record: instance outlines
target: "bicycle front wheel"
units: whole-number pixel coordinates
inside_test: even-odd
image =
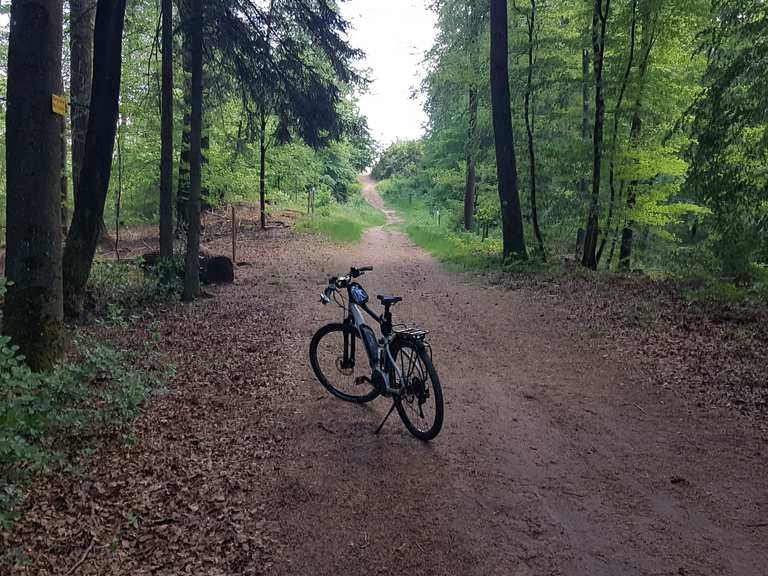
[[[355,403],[369,402],[380,395],[371,382],[367,356],[363,343],[355,329],[347,324],[333,323],[321,328],[313,337],[310,346],[310,363],[319,381],[331,394],[343,400]]]
[[[422,342],[396,341],[392,349],[392,355],[399,372],[392,368],[390,372],[392,381],[403,388],[402,394],[394,400],[399,416],[411,434],[422,440],[427,441],[436,437],[442,428],[444,412],[443,394],[438,375],[432,363],[430,355]]]

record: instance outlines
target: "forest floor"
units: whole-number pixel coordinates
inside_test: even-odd
[[[589,291],[582,285],[524,282],[501,288],[451,273],[397,231],[391,211],[386,226],[369,229],[359,245],[341,246],[279,226],[241,233],[235,284],[208,289],[215,298],[163,307],[125,328],[93,326],[88,329],[117,344],[137,347],[150,340],[178,371],[165,395],[153,398],[134,427],[134,443],[101,449],[74,475],[49,475],[34,484],[15,529],[0,544],[19,547],[27,563],[10,569],[13,574],[216,574],[604,575],[765,576],[768,559],[768,505],[765,385],[766,343],[764,318],[722,317],[679,304],[660,287],[627,280]],[[370,294],[394,293],[406,299],[395,307],[396,319],[428,328],[446,398],[445,428],[430,445],[413,439],[394,415],[379,436],[372,434],[389,407],[383,399],[362,407],[332,399],[313,378],[307,357],[308,342],[318,326],[337,319],[339,311],[316,302],[326,280],[352,265],[374,265],[363,281]],[[206,249],[228,254],[228,238],[211,234]],[[372,182],[364,181],[369,202],[383,207]],[[621,306],[613,304],[617,290],[624,294]]]

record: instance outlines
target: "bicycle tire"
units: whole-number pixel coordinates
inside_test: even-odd
[[[320,383],[333,395],[342,400],[354,403],[362,403],[369,402],[379,396],[379,392],[370,382],[357,384],[347,378],[347,388],[360,387],[363,393],[357,395],[341,389],[339,385],[333,383],[340,380],[346,375],[338,368],[338,362],[343,354],[343,336],[345,331],[351,337],[355,339],[355,362],[360,362],[360,368],[365,367],[368,376],[371,371],[367,371],[368,361],[363,343],[356,330],[348,325],[337,323],[331,323],[320,328],[312,338],[309,351],[310,363],[315,374]],[[332,358],[337,369],[337,375],[325,374],[330,371],[328,366],[322,367]],[[323,339],[340,332],[341,336],[340,341],[331,341],[323,344]],[[319,358],[319,351],[322,351],[323,359]]]
[[[428,380],[431,384],[432,394],[432,400],[434,404],[434,415],[430,427],[425,429],[418,427],[414,422],[409,412],[416,413],[413,409],[413,402],[421,400],[416,393],[409,395],[408,391],[394,400],[398,414],[406,427],[411,434],[420,440],[427,441],[434,439],[442,429],[444,417],[444,402],[442,389],[437,372],[432,362],[431,357],[424,343],[398,340],[393,344],[391,353],[395,363],[401,362],[403,350],[411,349],[425,369],[420,376],[426,389],[427,379],[423,377],[428,375]],[[391,367],[390,376],[393,382],[396,377],[395,369]],[[422,409],[422,404],[419,404],[419,412],[423,414]],[[401,371],[408,371],[401,363]],[[412,375],[405,374],[406,378],[410,379]],[[410,381],[405,385],[410,386]]]

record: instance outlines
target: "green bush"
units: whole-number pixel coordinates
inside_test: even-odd
[[[91,307],[96,314],[118,323],[125,320],[124,316],[136,313],[146,307],[159,302],[177,298],[182,288],[179,271],[183,270],[183,261],[179,255],[174,259],[173,270],[167,276],[171,278],[170,284],[163,281],[164,271],[161,269],[145,271],[141,268],[141,260],[125,261],[95,260],[88,285],[91,298]]]

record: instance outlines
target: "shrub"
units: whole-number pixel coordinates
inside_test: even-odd
[[[146,373],[130,367],[128,354],[90,342],[78,341],[78,362],[61,362],[49,373],[32,373],[7,336],[0,336],[0,524],[7,526],[13,518],[13,508],[21,498],[21,485],[35,474],[61,466],[95,439],[115,434],[137,415],[140,404],[152,390],[158,388],[159,381],[148,378]]]

